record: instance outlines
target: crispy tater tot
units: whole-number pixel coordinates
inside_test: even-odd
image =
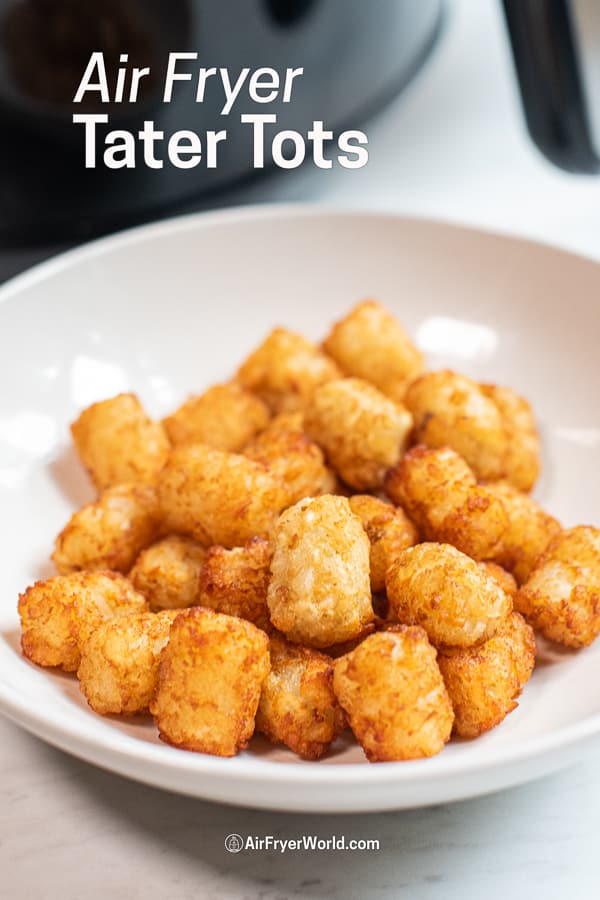
[[[490,561],[485,561],[477,563],[485,572],[495,580],[509,597],[514,598],[518,588],[517,582],[511,573],[498,564]]]
[[[272,535],[273,558],[271,564],[271,578],[268,591],[268,604],[272,623],[292,641],[320,648],[351,639],[359,635],[364,625],[373,619],[369,571],[369,541],[358,517],[353,514],[346,498],[332,495],[302,501],[285,511],[278,520]]]
[[[291,644],[275,633],[270,639],[270,649],[271,671],[264,682],[256,718],[256,730],[264,733],[272,742],[284,744],[304,759],[316,759],[323,755],[345,726],[346,722],[345,716],[333,692],[333,664],[330,658],[316,650]]]
[[[554,537],[536,564],[528,579],[518,592],[515,599],[515,606],[533,627],[547,638],[570,647],[577,648],[589,645],[600,633],[600,529],[590,526],[578,526],[563,531]]]
[[[170,627],[180,610],[168,610],[157,613],[139,613],[111,619],[100,624],[81,646],[81,661],[77,671],[80,687],[91,708],[101,715],[115,714],[130,715],[146,711],[156,690],[160,653],[168,642]]]
[[[436,652],[427,639],[426,632],[416,626],[376,633],[366,638],[357,648],[334,662],[334,691],[349,720],[353,732],[370,762],[414,759],[432,756],[440,752],[450,736],[453,722],[453,710],[436,659]]]
[[[279,478],[285,487],[288,495],[287,505],[291,505],[306,497],[331,492],[332,482],[332,474],[325,464],[322,451],[305,433],[302,426],[303,416],[297,413],[281,413],[272,420],[269,425],[244,448],[244,455],[266,466],[275,477]]]
[[[519,491],[509,483],[503,482],[486,483],[486,488],[502,501],[508,516],[508,527],[494,555],[494,560],[514,574],[518,584],[523,584],[529,576],[535,564],[554,536],[560,532],[562,526],[554,517],[544,511],[537,502],[528,495]]]
[[[479,479],[498,479],[504,477],[507,436],[501,414],[497,406],[472,379],[448,370],[424,373],[411,383],[406,393],[405,404],[414,417],[414,432],[416,441],[432,448],[450,447],[462,456]]]
[[[474,738],[495,727],[518,705],[517,699],[533,671],[536,651],[534,632],[519,613],[513,612],[495,635],[482,644],[472,648],[446,649],[439,652],[438,661],[454,711],[454,732],[462,738]]]
[[[220,546],[214,546],[209,549],[200,571],[199,586],[199,604],[219,612],[244,618],[263,628],[269,624],[269,615],[267,605],[267,592],[270,574],[271,552],[269,542],[259,538],[254,538],[242,547],[237,547],[228,550]]]
[[[317,386],[340,376],[340,371],[335,363],[314,344],[297,334],[282,328],[275,328],[264,341],[247,359],[239,369],[237,376],[240,383],[260,396],[274,413],[303,409]]]
[[[532,409],[528,401],[510,388],[481,383],[480,388],[487,397],[493,401],[499,411],[507,439],[503,467],[503,477],[518,489],[528,493],[533,487],[540,472],[540,438]]]
[[[256,713],[262,688],[270,667],[267,635],[247,621],[198,607],[180,612],[171,628],[169,641],[161,656],[158,687],[150,707],[163,741],[189,750],[228,757],[245,748],[254,731]]]
[[[359,491],[374,490],[382,486],[386,470],[397,463],[407,443],[412,425],[412,417],[404,407],[395,403],[367,382],[357,378],[346,378],[329,382],[316,390],[305,411],[305,429],[308,435],[322,447],[330,464],[344,482]]]
[[[74,514],[56,539],[52,559],[59,573],[83,570],[110,569],[125,573],[129,571],[139,553],[156,538],[160,525],[160,514],[154,488],[150,485],[129,483],[106,488],[94,502],[88,504]]]
[[[242,545],[254,536],[266,537],[280,512],[287,503],[287,494],[282,484],[262,465],[243,456],[213,449],[203,444],[183,444],[173,450],[156,483],[165,526],[169,531],[186,534],[207,545],[218,544],[229,547]]]
[[[413,343],[393,315],[376,301],[368,300],[358,304],[340,321],[335,324],[323,345],[325,350],[335,361],[346,375],[362,378],[370,382],[395,401],[402,401],[408,384],[413,379],[424,369],[424,362],[422,354]]]
[[[508,527],[508,515],[501,500],[484,486],[478,486],[474,475],[464,460],[454,451],[448,448],[432,449],[418,446],[411,449],[398,464],[387,473],[385,483],[387,494],[395,503],[403,507],[427,540],[452,544],[465,553],[477,560],[493,557]]]
[[[72,435],[81,460],[98,490],[121,483],[139,481],[153,481],[166,460],[170,447],[168,438],[162,424],[149,418],[136,395],[124,392],[112,398],[93,404],[85,409],[71,426]]]
[[[22,631],[22,649],[25,656],[38,665],[49,667],[60,667],[67,671],[76,671],[80,661],[80,646],[102,621],[111,617],[144,611],[148,608],[145,598],[137,592],[126,578],[118,573],[96,571],[54,576],[44,581],[37,582],[20,595],[18,606]]]
[[[238,451],[257,433],[266,427],[270,417],[268,408],[262,400],[238,383],[232,382],[213,386],[199,396],[192,396],[172,414],[162,421],[173,446],[188,441],[203,443],[216,449],[234,452]]]
[[[417,542],[419,538],[417,529],[400,507],[396,507],[373,496],[356,494],[348,499],[352,510],[361,520],[370,542],[370,570],[371,588],[374,593],[385,591],[385,576],[388,567],[398,553]]]
[[[472,559],[449,544],[423,543],[407,549],[400,554],[388,569],[386,583],[391,616],[403,624],[418,625],[424,628],[433,644],[466,647],[479,643],[490,638],[503,624],[512,608],[512,602],[495,579],[491,577]]]
[[[146,548],[138,557],[128,577],[137,589],[147,597],[151,610],[155,611],[184,608],[198,603],[198,585],[201,566],[206,554],[206,549],[192,539],[175,535],[171,535]]]

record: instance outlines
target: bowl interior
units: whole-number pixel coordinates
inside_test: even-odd
[[[425,352],[431,368],[449,366],[482,380],[512,385],[531,399],[541,424],[544,441],[544,471],[535,495],[566,525],[600,520],[600,406],[595,375],[600,334],[600,266],[550,248],[439,224],[388,217],[284,209],[220,213],[163,223],[103,241],[36,269],[0,291],[0,499],[3,557],[0,602],[0,684],[11,699],[12,715],[34,728],[36,718],[52,717],[64,733],[82,736],[100,746],[122,741],[134,754],[141,738],[166,765],[176,765],[181,753],[158,744],[152,724],[143,717],[125,722],[97,717],[88,710],[72,677],[36,669],[20,657],[16,602],[20,589],[52,572],[48,559],[54,537],[73,510],[93,496],[69,442],[68,424],[83,406],[123,390],[136,390],[152,414],[163,415],[189,394],[230,376],[244,357],[274,325],[284,325],[320,340],[334,320],[360,299],[374,296],[394,311]],[[422,763],[432,775],[450,763],[466,770],[478,761],[544,736],[550,738],[600,713],[600,645],[574,654],[543,646],[539,664],[518,708],[496,731],[473,743],[451,743],[438,758]],[[361,751],[344,739],[320,765],[300,763],[290,754],[255,737],[248,752],[231,762],[231,772],[251,760],[253,766],[276,760],[319,769],[364,760]]]

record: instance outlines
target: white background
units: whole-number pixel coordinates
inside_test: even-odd
[[[311,167],[277,176],[235,196],[239,202],[310,201],[436,217],[536,238],[590,255],[600,256],[600,176],[572,176],[549,164],[530,139],[525,127],[500,0],[450,0],[445,33],[424,69],[395,102],[364,127],[369,137],[370,161],[366,167],[356,171],[334,170],[320,172]]]
[[[0,720],[0,757],[3,773],[0,797],[0,884],[9,876],[11,897],[146,898],[150,893],[163,898],[261,898],[267,900],[291,897],[398,898],[442,900],[539,896],[552,900],[569,896],[584,900],[598,897],[598,853],[600,834],[600,759],[527,786],[479,800],[408,813],[340,817],[290,816],[229,809],[169,795],[115,778],[52,750],[6,722]],[[438,217],[534,237],[600,257],[600,178],[572,177],[553,168],[540,155],[525,133],[498,0],[456,0],[437,52],[405,94],[367,125],[371,155],[369,166],[358,172],[309,170],[276,175],[235,195],[234,202],[312,201]],[[226,854],[222,842],[229,832],[292,838],[304,833],[380,839],[381,852],[368,854]]]

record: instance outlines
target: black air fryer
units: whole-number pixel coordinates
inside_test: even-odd
[[[204,104],[194,104],[191,91],[177,91],[171,104],[162,103],[161,92],[169,51],[197,51],[199,66],[227,67],[234,77],[243,67],[271,66],[283,74],[288,67],[304,67],[304,76],[295,83],[292,103],[275,102],[267,107],[244,101],[244,112],[276,113],[276,130],[293,129],[305,134],[315,119],[324,120],[328,129],[360,128],[366,116],[403,86],[415,72],[435,39],[441,16],[442,0],[157,0],[0,0],[0,244],[89,236],[165,212],[172,212],[203,194],[219,190],[252,173],[252,132],[240,123],[239,111],[227,119],[228,142],[220,148],[218,169],[178,169],[168,164],[156,171],[138,164],[135,169],[84,169],[83,127],[72,124],[72,115],[84,111],[72,101],[92,51],[102,51],[113,87],[121,53],[127,53],[129,65],[151,66],[152,78],[145,79],[138,103],[102,106],[110,118],[110,127],[137,131],[148,118],[167,133],[180,129],[203,131],[225,127],[216,94],[208,94]]]
[[[542,152],[553,162],[567,171],[582,173],[600,172],[600,2],[596,0],[503,0],[521,91],[526,119],[531,136]]]

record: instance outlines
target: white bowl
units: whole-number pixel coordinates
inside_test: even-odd
[[[542,649],[542,659],[516,710],[493,732],[473,742],[451,742],[438,757],[422,761],[368,765],[357,745],[342,740],[322,762],[303,762],[255,737],[248,751],[233,759],[220,759],[174,749],[158,742],[151,720],[141,717],[126,722],[98,717],[86,707],[73,677],[32,666],[19,653],[17,594],[33,580],[52,574],[48,560],[53,538],[73,510],[93,495],[69,444],[68,425],[81,407],[122,390],[135,390],[153,414],[162,415],[189,393],[225,378],[275,324],[284,324],[318,340],[333,320],[362,298],[374,295],[395,312],[427,353],[431,367],[451,366],[483,380],[514,385],[532,400],[541,422],[545,444],[544,472],[536,495],[566,526],[600,519],[600,406],[597,381],[600,340],[600,266],[549,247],[441,224],[386,216],[279,207],[213,213],[183,218],[127,232],[66,254],[23,275],[0,290],[0,507],[2,514],[0,625],[0,709],[21,725],[60,748],[113,771],[161,787],[217,801],[272,809],[333,812],[397,809],[464,798],[523,782],[579,759],[600,733],[600,644],[576,653]]]

